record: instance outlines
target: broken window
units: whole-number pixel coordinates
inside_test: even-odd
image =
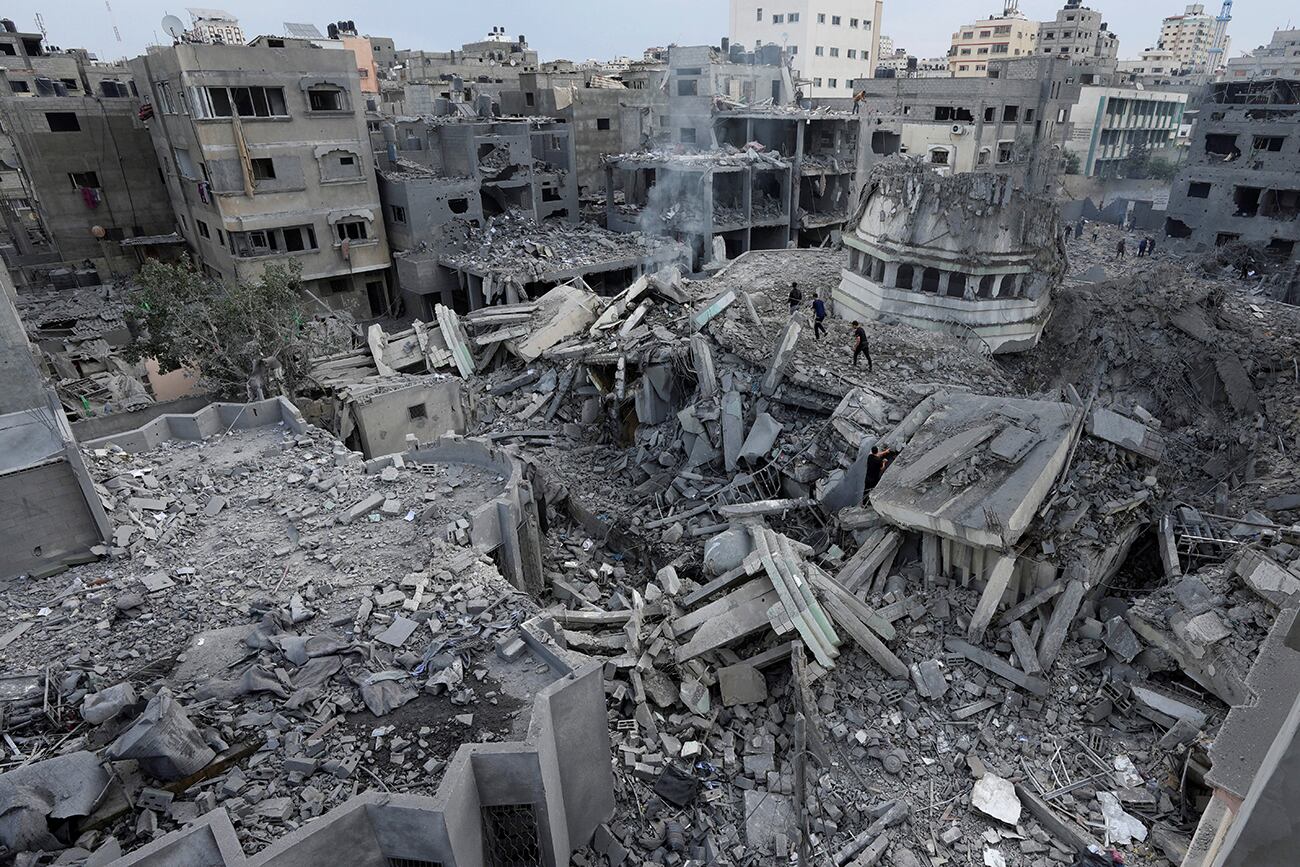
[[[611,129],[611,118],[596,118],[596,127],[598,131],[607,131]]]
[[[992,298],[994,285],[996,281],[996,275],[985,275],[980,278],[977,291],[977,296],[981,298]]]
[[[973,116],[969,109],[964,107],[950,106],[935,106],[934,113],[934,119],[937,121],[973,121]]]
[[[699,83],[697,79],[679,79],[677,83],[677,96],[694,96],[698,95],[698,85]]]
[[[427,408],[426,404],[422,403],[408,407],[408,413],[409,419],[413,421],[419,419],[423,419],[428,417]]]
[[[74,191],[83,188],[90,188],[97,189],[101,186],[96,172],[91,171],[89,172],[75,172],[68,174]]]
[[[1240,238],[1239,233],[1231,233],[1221,232],[1216,235],[1216,246],[1223,246],[1237,242]]]
[[[1293,254],[1295,247],[1295,241],[1278,238],[1273,238],[1269,242],[1265,249],[1266,254],[1284,259],[1288,258]]]
[[[458,198],[449,199],[447,203],[450,211],[455,214],[463,214],[468,212],[469,208],[469,202],[467,198],[462,197]]]
[[[282,117],[288,115],[282,87],[207,87],[195,89],[196,116],[203,118],[231,117],[236,111],[241,118],[265,117]]]
[[[364,221],[358,220],[339,222],[336,226],[337,237],[341,241],[363,241],[368,239],[368,232],[367,225]]]
[[[997,163],[1007,163],[1012,161],[1014,150],[1014,141],[998,141]]]
[[[1265,191],[1261,197],[1259,211],[1260,215],[1270,219],[1291,220],[1300,215],[1300,190],[1288,189],[1270,189]]]
[[[949,165],[949,150],[945,148],[936,148],[930,151],[930,162],[935,165]]]
[[[272,180],[276,178],[274,163],[273,158],[254,158],[250,160],[252,168],[252,173],[254,180]]]
[[[1236,186],[1233,191],[1233,199],[1235,207],[1235,216],[1244,216],[1253,217],[1259,212],[1260,200],[1263,189],[1254,187]]]
[[[525,104],[530,107],[535,105],[535,94],[532,92],[525,92],[524,96],[525,98]]]
[[[900,264],[897,270],[895,280],[895,287],[901,289],[910,290],[913,288],[914,276],[914,266],[910,264]]]
[[[985,108],[983,115],[984,122],[995,122],[996,118],[996,107],[991,106]]]
[[[73,112],[46,112],[45,115],[49,129],[53,132],[60,132],[79,131],[81,129],[77,115]]]
[[[206,222],[202,220],[196,219],[196,225],[199,236],[206,239],[210,237],[210,230]]]
[[[288,252],[295,252],[317,249],[314,227],[309,226],[289,227],[281,230],[284,243],[284,249]]]
[[[1011,123],[1018,121],[1019,111],[1019,107],[1015,105],[1006,105],[1003,109],[1003,122]]]
[[[1173,218],[1166,218],[1165,227],[1165,234],[1172,238],[1186,238],[1192,236],[1192,229],[1183,221]]]
[[[406,210],[403,206],[393,205],[390,208],[392,220],[396,223],[405,224],[407,221]]]
[[[1234,159],[1241,155],[1236,145],[1237,136],[1233,134],[1221,134],[1211,133],[1206,135],[1205,142],[1205,150],[1207,154],[1226,157],[1230,159]]]
[[[1253,137],[1253,150],[1260,151],[1278,152],[1282,151],[1285,140],[1285,136],[1261,136],[1257,135]]]
[[[998,292],[998,297],[1016,297],[1019,287],[1019,274],[1005,274],[1002,275]]]
[[[890,155],[898,152],[901,144],[901,134],[878,130],[872,133],[871,145],[872,153],[880,155]]]
[[[697,140],[696,133],[696,129],[692,127],[688,127],[679,129],[679,141],[682,143],[691,144],[695,144]]]
[[[946,294],[950,297],[957,298],[964,298],[967,282],[967,275],[959,272],[950,272],[949,277],[948,289]]]
[[[1189,182],[1187,194],[1189,198],[1208,198],[1212,185],[1208,182],[1194,182]]]
[[[312,111],[341,111],[345,109],[342,92],[339,88],[329,88],[317,87],[308,89],[307,93],[309,106]]]
[[[922,273],[921,287],[920,288],[922,292],[937,293],[940,285],[941,273],[937,268],[925,268]]]

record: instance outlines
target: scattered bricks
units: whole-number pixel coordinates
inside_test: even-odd
[[[375,493],[358,502],[340,516],[340,521],[345,525],[381,507],[387,498],[383,493]]]
[[[174,794],[161,789],[150,787],[144,787],[137,797],[137,806],[143,809],[160,812],[166,812],[174,799]]]
[[[275,821],[283,821],[289,818],[293,812],[293,801],[287,797],[274,797],[265,799],[257,804],[254,811],[257,815]]]
[[[390,516],[394,516],[402,514],[403,510],[403,505],[401,500],[396,498],[390,498],[385,500],[381,507],[380,511],[384,514]]]
[[[131,497],[128,501],[128,507],[132,509],[155,511],[165,511],[167,508],[167,501],[158,499],[149,498]]]
[[[384,608],[396,606],[402,604],[406,597],[405,593],[399,589],[393,589],[376,595],[374,602],[376,608]]]
[[[284,768],[287,773],[299,773],[304,777],[310,776],[316,772],[318,765],[317,759],[304,757],[292,757],[284,759]]]
[[[204,509],[204,515],[208,517],[214,517],[220,513],[228,504],[228,500],[224,497],[220,496],[213,496],[208,501]]]
[[[1110,715],[1113,710],[1113,705],[1111,700],[1103,697],[1089,705],[1085,712],[1084,717],[1088,722],[1095,724],[1099,723]]]
[[[341,760],[327,760],[321,764],[321,770],[332,775],[341,780],[349,779],[355,771],[360,761],[360,755],[354,753]]]

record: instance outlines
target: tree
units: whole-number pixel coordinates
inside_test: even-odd
[[[1121,166],[1121,177],[1132,179],[1143,179],[1149,177],[1151,158],[1151,149],[1149,143],[1145,137],[1139,135],[1133,142],[1128,153]]]
[[[1078,153],[1071,151],[1066,151],[1063,160],[1063,170],[1066,175],[1076,175],[1080,173],[1081,165],[1081,159]]]
[[[304,374],[311,352],[299,305],[299,277],[302,269],[297,262],[269,264],[258,281],[227,285],[212,280],[195,270],[188,260],[173,265],[150,259],[140,271],[131,298],[133,310],[144,332],[131,348],[132,358],[156,357],[162,373],[183,367],[198,371],[203,383],[220,395],[244,400],[257,395],[256,384],[282,376],[289,393]],[[268,386],[265,393],[274,395],[279,389]]]

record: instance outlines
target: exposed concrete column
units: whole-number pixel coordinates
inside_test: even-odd
[[[880,284],[884,287],[893,288],[897,288],[897,277],[900,263],[895,261],[886,262],[884,277]]]
[[[937,291],[937,294],[941,296],[946,296],[948,292],[951,275],[951,272],[944,270],[939,272],[939,279]]]

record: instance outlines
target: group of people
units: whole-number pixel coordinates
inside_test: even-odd
[[[1138,258],[1149,256],[1155,254],[1156,244],[1154,237],[1147,236],[1140,239],[1137,254]],[[1125,238],[1120,238],[1117,243],[1116,252],[1116,258],[1123,259],[1126,253],[1127,245]]]
[[[866,333],[859,320],[854,320],[852,324],[853,330],[853,365],[857,368],[859,358],[865,356],[870,374],[874,372]],[[824,324],[827,314],[825,302],[815,291],[811,303],[814,320],[814,338],[820,340],[828,332]],[[788,299],[791,317],[795,315],[804,302],[804,296],[796,281],[791,281]]]

